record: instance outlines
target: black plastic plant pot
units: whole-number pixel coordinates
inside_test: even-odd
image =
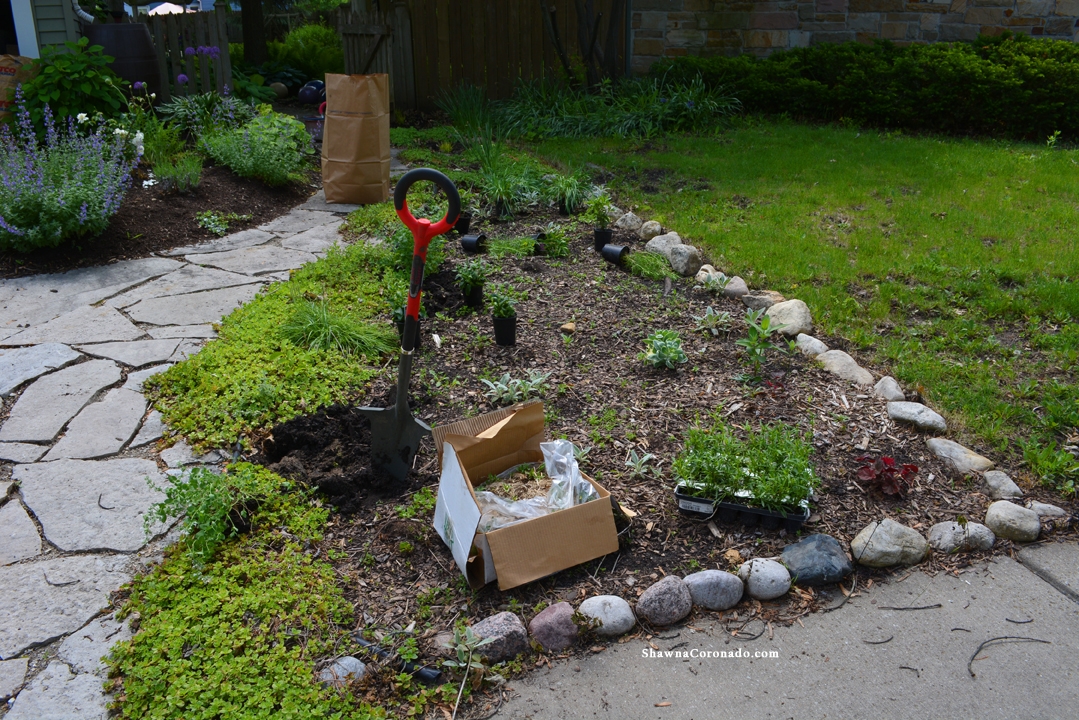
[[[478,284],[471,287],[464,295],[464,300],[466,305],[471,308],[477,308],[482,307],[484,296],[484,287],[482,284]]]
[[[614,265],[619,266],[623,264],[624,260],[630,249],[628,246],[608,244],[603,246],[600,252],[604,260]]]
[[[500,346],[514,346],[516,343],[516,335],[517,319],[515,315],[510,317],[492,317],[496,344]]]
[[[454,230],[460,235],[467,235],[472,217],[470,213],[461,213],[459,216],[457,221],[454,226]]]
[[[485,252],[487,239],[485,234],[475,234],[471,235],[464,235],[461,239],[462,248],[466,253],[473,254],[477,254]]]
[[[414,346],[414,351],[419,352],[421,348],[422,333],[421,328],[422,319],[416,323],[416,334]],[[404,320],[395,322],[399,338],[403,347]]]
[[[603,247],[611,243],[613,236],[613,231],[609,228],[596,228],[594,231],[594,249],[598,252],[602,251]]]
[[[810,516],[809,509],[803,508],[786,513],[776,512],[761,508],[747,506],[739,503],[719,502],[693,494],[680,484],[675,487],[674,494],[681,514],[702,519],[712,517],[724,524],[739,524],[746,527],[757,527],[766,530],[786,529],[790,534],[799,531]]]

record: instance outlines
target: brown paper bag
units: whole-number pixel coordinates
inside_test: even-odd
[[[14,113],[15,91],[17,85],[32,78],[35,67],[31,58],[9,55],[0,55],[0,120]]]
[[[323,131],[322,172],[326,201],[330,203],[370,204],[386,201],[389,196],[390,141],[389,136],[389,78],[388,74],[358,75],[326,74],[327,104]]]

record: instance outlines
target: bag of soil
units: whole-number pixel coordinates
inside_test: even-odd
[[[326,201],[330,203],[370,204],[386,201],[389,196],[390,141],[389,136],[389,76],[385,74],[365,75],[326,74],[326,103],[322,150],[322,174]]]
[[[16,88],[20,83],[28,81],[36,74],[36,67],[30,58],[11,55],[0,55],[0,122],[13,114],[15,109],[14,105]]]

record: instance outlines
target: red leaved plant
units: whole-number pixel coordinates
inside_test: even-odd
[[[862,456],[857,461],[867,463],[857,470],[857,477],[868,485],[877,489],[886,495],[903,495],[909,487],[909,479],[915,475],[919,469],[916,465],[910,464],[899,465],[892,457],[883,456],[875,460],[868,456]]]

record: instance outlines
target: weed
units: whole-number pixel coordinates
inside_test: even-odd
[[[414,548],[411,542],[407,541],[401,541],[398,545],[398,550],[399,554],[406,556],[412,554]]]
[[[496,238],[488,241],[488,254],[492,257],[496,258],[511,257],[528,257],[534,254],[535,248],[535,241],[531,238]]]
[[[396,506],[395,511],[399,517],[406,519],[425,516],[433,510],[437,499],[434,491],[430,488],[422,488],[413,495],[410,503],[406,506]]]

